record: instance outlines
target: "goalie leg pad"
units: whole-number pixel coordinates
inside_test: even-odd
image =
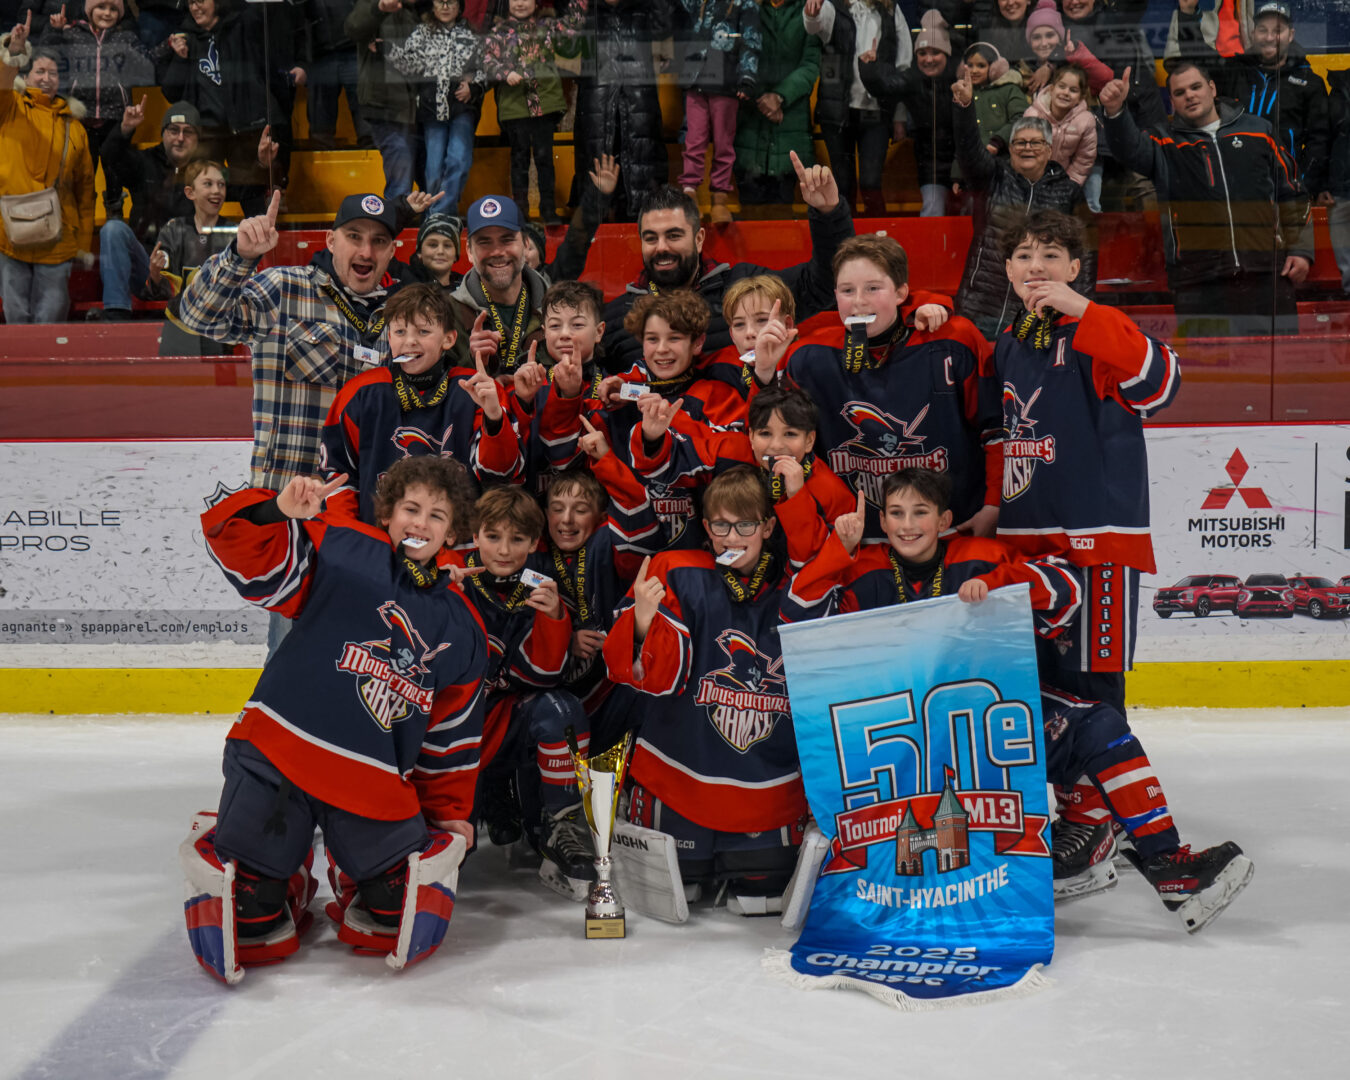
[[[611,850],[620,902],[646,916],[681,925],[688,920],[689,912],[674,838],[668,834],[620,820],[615,823]]]
[[[215,850],[215,813],[203,812],[194,817],[189,835],[180,845],[179,856],[186,880],[185,916],[190,945],[198,962],[207,973],[228,985],[237,984],[245,976],[238,958],[235,920],[235,867],[233,862],[221,860]]]
[[[782,926],[787,930],[798,931],[804,926],[815,884],[830,844],[813,820],[807,827],[799,850],[795,869],[782,898]]]

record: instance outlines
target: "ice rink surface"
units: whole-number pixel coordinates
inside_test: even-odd
[[[1178,1077],[1343,1078],[1350,1076],[1350,828],[1350,709],[1249,711],[1136,710],[1131,721],[1152,756],[1185,840],[1203,845],[1234,838],[1256,862],[1254,882],[1220,918],[1192,938],[1132,871],[1113,892],[1060,908],[1051,988],[1020,1000],[904,1015],[858,992],[802,992],[772,981],[759,967],[762,951],[791,943],[775,919],[747,920],[703,907],[681,928],[629,916],[629,938],[618,942],[583,940],[582,909],[544,890],[531,871],[507,869],[503,852],[488,847],[468,860],[447,941],[434,957],[400,975],[339,945],[322,911],[298,954],[280,966],[250,970],[242,985],[228,990],[199,971],[187,945],[176,851],[194,811],[216,806],[225,718],[0,717],[0,1075],[25,1078],[236,1077],[382,1080],[391,1077],[777,1078],[846,1076],[1036,1078]]]

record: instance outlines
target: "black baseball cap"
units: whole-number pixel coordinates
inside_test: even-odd
[[[1267,14],[1275,14],[1283,18],[1292,27],[1292,18],[1290,6],[1286,3],[1271,0],[1271,2],[1261,3],[1254,13],[1253,20],[1258,19]]]
[[[344,198],[335,217],[332,228],[336,229],[354,220],[363,219],[374,221],[383,225],[393,238],[398,232],[396,217],[393,207],[382,196],[372,193],[350,195]]]

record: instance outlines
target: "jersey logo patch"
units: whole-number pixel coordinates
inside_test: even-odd
[[[402,457],[408,457],[426,454],[434,454],[447,457],[453,457],[453,453],[447,449],[453,433],[453,423],[445,429],[439,440],[416,426],[404,426],[396,428],[392,436],[392,441],[402,452]]]
[[[1055,459],[1055,436],[1049,435],[1037,438],[1035,431],[1036,421],[1030,414],[1042,388],[1037,388],[1024,404],[1019,398],[1013,385],[1005,382],[1003,389],[1002,406],[1004,425],[1002,499],[1009,502],[1025,492],[1030,487],[1038,462],[1053,463]]]
[[[939,472],[947,472],[949,456],[946,448],[925,449],[927,437],[917,433],[930,408],[926,404],[911,421],[902,420],[866,402],[850,401],[843,406],[841,414],[858,434],[829,452],[828,459],[831,469],[840,477],[853,477],[853,487],[861,490],[872,505],[882,507],[881,489],[886,476],[910,467],[920,467]]]
[[[377,612],[390,630],[390,638],[363,642],[346,642],[336,668],[357,676],[357,692],[368,712],[381,729],[390,731],[394,722],[405,719],[415,710],[424,714],[430,714],[435,691],[422,685],[423,677],[429,673],[431,661],[450,644],[446,642],[430,648],[404,609],[395,601],[388,601],[380,606]]]
[[[788,714],[789,704],[781,657],[772,659],[760,652],[754,639],[741,631],[727,628],[718,636],[717,643],[728,659],[728,665],[701,677],[694,703],[708,707],[710,722],[726,742],[739,752],[744,753],[754,744],[769,737],[779,721]]]

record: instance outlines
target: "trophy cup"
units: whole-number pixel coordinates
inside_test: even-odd
[[[595,851],[596,880],[591,886],[586,904],[585,938],[625,938],[625,913],[612,878],[613,865],[610,851],[618,800],[631,746],[631,732],[619,744],[599,755],[588,758],[582,757],[573,729],[569,727],[565,733],[570,750]]]

